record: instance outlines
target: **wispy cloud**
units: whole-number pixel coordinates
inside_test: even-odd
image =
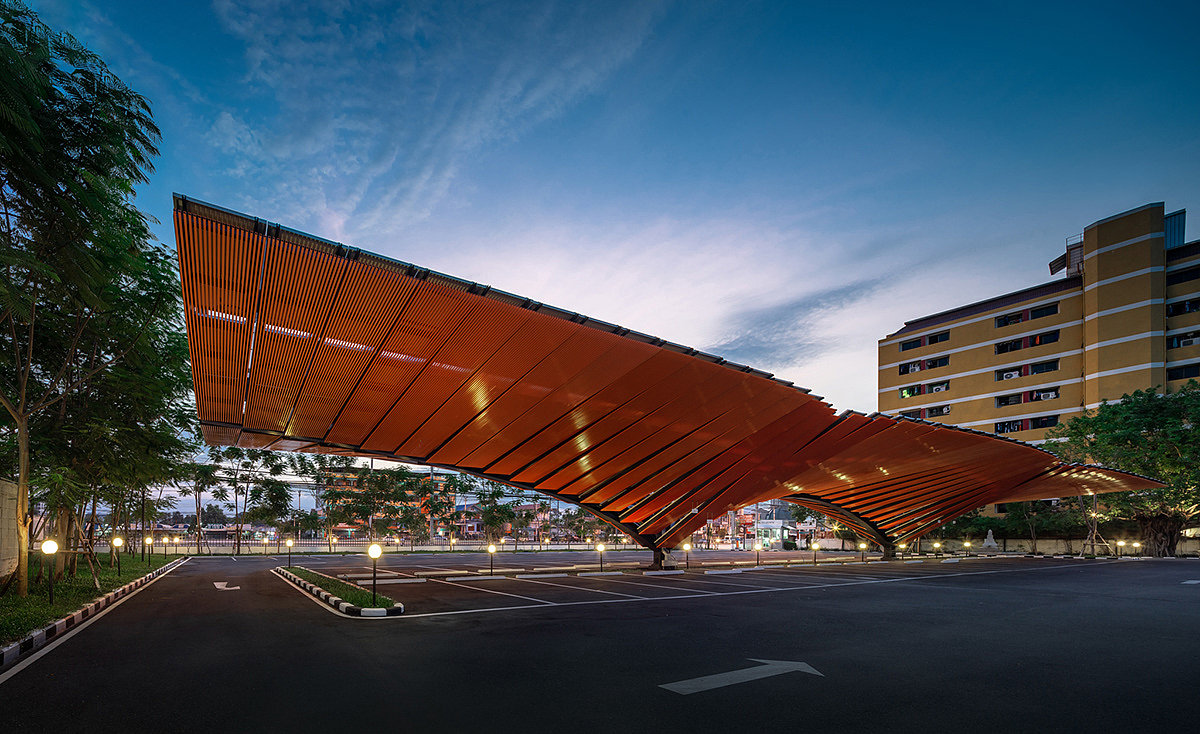
[[[430,2],[397,6],[389,2],[267,2],[248,7],[230,0],[216,0],[215,9],[226,30],[245,42],[246,84],[258,93],[240,108],[225,109],[214,119],[210,137],[230,140],[230,172],[241,176],[248,160],[256,178],[273,184],[245,190],[242,205],[306,226],[323,225],[328,236],[352,238],[361,233],[388,234],[428,217],[453,184],[463,164],[488,145],[519,138],[592,91],[639,51],[660,12],[660,5],[643,2],[589,4],[540,2],[489,4]]]

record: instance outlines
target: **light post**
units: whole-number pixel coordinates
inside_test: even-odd
[[[858,545],[860,552],[860,561],[865,563],[865,552],[867,548],[867,543],[861,541]]]
[[[1117,558],[1120,558],[1122,554],[1122,550],[1127,543],[1123,540],[1117,542],[1117,548],[1118,546],[1117,554]]]
[[[335,548],[338,541],[337,535],[333,535],[330,539],[332,547]]]
[[[604,570],[604,555],[605,545],[602,543],[597,543],[595,548],[598,553],[600,562],[600,571],[603,572]]]
[[[49,556],[51,560],[49,579],[49,600],[51,607],[54,602],[54,578],[56,574],[56,567],[54,556],[58,550],[58,543],[52,539],[46,539],[41,545],[41,550],[44,556]]]
[[[151,535],[144,538],[144,546],[146,550],[146,558],[149,564],[152,554],[153,536]]]
[[[177,556],[179,553],[179,546],[180,538],[177,536],[173,536],[173,543],[175,547],[175,552]]]
[[[690,543],[684,543],[683,548],[685,552],[685,567],[690,569],[690,551],[692,547]]]
[[[1135,553],[1139,557],[1141,557],[1141,553],[1140,551],[1141,543],[1136,541],[1132,543]]]
[[[454,536],[449,539],[450,549],[452,553],[454,551],[454,547],[457,541],[457,540]]]
[[[972,556],[970,550],[972,544],[970,541],[964,541],[963,545],[968,558]]]
[[[120,578],[121,574],[121,547],[123,546],[124,542],[123,538],[119,537],[114,537],[111,542],[116,551],[117,566],[118,570],[117,577]]]
[[[905,551],[907,547],[906,543],[900,543],[897,547],[899,548],[902,561],[905,556]]]
[[[813,562],[815,567],[818,563],[817,554],[820,548],[819,542],[814,541],[810,544],[813,554]]]
[[[761,541],[756,541],[753,547],[756,553],[756,566],[760,564],[760,554],[762,547]]]
[[[935,558],[941,555],[941,551],[940,550],[941,546],[940,542],[934,542],[933,546],[935,554]]]
[[[369,546],[368,550],[368,554],[372,561],[372,606],[376,604],[377,568],[377,561],[382,553],[382,549],[379,544],[375,543]]]
[[[264,556],[267,554],[269,539],[268,537],[264,536],[263,541],[263,548],[264,548],[263,552]]]
[[[291,568],[292,566],[292,554],[293,540],[289,539],[285,542],[288,549],[288,567]]]
[[[489,544],[487,547],[487,551],[489,554],[489,576],[494,575],[494,555],[496,552],[496,546],[493,544]]]

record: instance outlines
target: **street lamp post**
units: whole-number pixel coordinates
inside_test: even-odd
[[[756,553],[756,566],[761,565],[760,558],[760,554],[762,547],[761,541],[757,541],[753,547]]]
[[[264,557],[267,553],[268,545],[269,544],[269,540],[270,539],[265,536],[264,535],[263,542],[264,546],[263,544],[264,549],[263,551]]]
[[[900,551],[900,556],[902,560],[905,556],[905,551],[908,545],[904,543],[900,543],[897,547],[898,547]]]
[[[1117,548],[1118,546],[1117,554],[1117,558],[1120,558],[1122,554],[1122,550],[1127,543],[1123,540],[1117,542]]]
[[[813,554],[813,561],[815,567],[818,562],[817,556],[820,546],[818,542],[814,541],[810,543]]]
[[[116,551],[117,566],[118,570],[117,574],[118,580],[121,575],[121,547],[123,546],[124,542],[123,538],[119,537],[114,537],[111,542]]]
[[[1140,548],[1141,546],[1140,542],[1136,542],[1136,541],[1132,543],[1135,553],[1138,557],[1142,557],[1141,556]]]
[[[338,541],[338,538],[334,534],[330,539],[332,547],[335,548]]]
[[[144,537],[144,547],[146,551],[146,558],[149,564],[151,560],[152,554],[153,536],[152,535]]]
[[[368,549],[368,554],[372,561],[372,605],[376,605],[377,570],[377,559],[381,556],[382,550],[380,545],[376,543],[370,545]]]
[[[496,552],[496,546],[493,544],[489,544],[487,547],[487,551],[489,554],[489,576],[494,575],[494,555]]]
[[[858,545],[860,552],[860,561],[865,563],[865,552],[867,548],[867,543],[861,541]]]
[[[452,553],[454,551],[454,547],[457,541],[457,540],[454,536],[449,539],[450,549]]]
[[[941,546],[940,542],[934,542],[933,546],[935,554],[935,558],[941,555],[941,551],[940,550]]]
[[[971,553],[970,549],[972,545],[970,541],[964,541],[963,545],[966,552],[966,557],[971,557]]]
[[[598,552],[600,564],[600,571],[603,572],[604,570],[604,557],[605,545],[602,543],[597,543],[595,547],[597,552]]]
[[[58,543],[52,539],[46,539],[41,545],[41,549],[44,556],[49,556],[51,560],[49,578],[49,600],[51,607],[54,602],[54,581],[56,573],[56,567],[54,556],[58,550]]]
[[[685,567],[690,569],[690,551],[692,547],[690,543],[684,543],[683,548],[685,552]]]
[[[289,538],[286,542],[286,545],[288,549],[288,568],[292,567],[292,554],[293,540]]]
[[[179,546],[180,538],[177,536],[173,536],[173,543],[175,547],[175,554],[178,555],[179,553]]]

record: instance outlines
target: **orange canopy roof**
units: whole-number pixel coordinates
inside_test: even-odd
[[[1036,447],[978,432],[884,415],[836,414],[821,398],[771,375],[644,334],[317,238],[176,195],[175,225],[197,406],[204,437],[211,444],[382,457],[443,467],[542,492],[582,506],[650,547],[672,547],[712,518],[754,502],[782,497],[823,511],[884,544],[917,537],[983,504],[1160,486],[1150,479],[1103,468],[1065,464]]]

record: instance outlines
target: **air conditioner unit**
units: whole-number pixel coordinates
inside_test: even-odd
[[[1196,342],[1196,338],[1191,338],[1189,339],[1184,339],[1180,340],[1179,344],[1182,348],[1182,346],[1193,346]]]
[[[1005,380],[1019,378],[1021,375],[1020,371],[1008,371],[1003,373],[1002,378]]]
[[[1049,400],[1057,398],[1057,394],[1053,392],[1039,392],[1038,396],[1040,400]]]
[[[949,387],[945,385],[935,385],[931,387],[931,392],[939,392],[946,391]]]

